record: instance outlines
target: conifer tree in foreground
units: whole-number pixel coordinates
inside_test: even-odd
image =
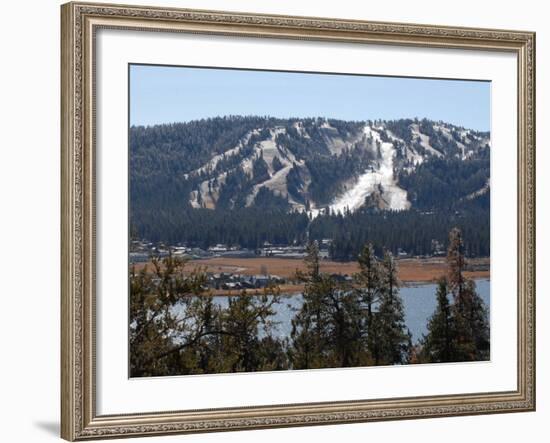
[[[490,345],[489,340],[489,321],[486,307],[476,290],[475,281],[463,277],[466,263],[464,256],[464,245],[461,231],[455,227],[449,234],[449,245],[447,257],[448,269],[448,280],[449,290],[453,297],[454,303],[453,308],[457,328],[458,354],[460,361],[477,360],[489,360]]]
[[[379,364],[380,356],[380,341],[378,324],[379,323],[375,317],[375,307],[379,304],[381,291],[381,272],[380,265],[375,255],[372,243],[366,243],[358,257],[358,262],[360,270],[354,277],[356,288],[363,306],[364,314],[365,334],[366,348],[372,360],[371,364]]]
[[[327,340],[326,332],[328,328],[326,314],[323,304],[324,293],[327,288],[323,287],[320,274],[319,251],[317,242],[309,242],[306,248],[306,256],[304,260],[307,269],[305,273],[298,271],[297,278],[305,283],[303,295],[304,300],[301,308],[292,320],[291,338],[292,346],[289,352],[293,367],[297,369],[318,368],[322,367],[326,358],[325,351]]]
[[[278,288],[270,286],[264,289],[264,294],[253,297],[242,295],[229,299],[227,308],[214,303],[212,295],[204,291],[205,275],[203,268],[184,273],[186,261],[171,255],[163,259],[153,258],[150,271],[145,267],[139,272],[132,266],[130,278],[130,372],[132,377],[193,374],[288,369],[288,363],[284,342],[273,336],[273,318],[275,311],[275,305],[279,303]]]
[[[408,364],[411,347],[411,335],[406,327],[403,302],[399,294],[399,285],[397,277],[397,265],[390,251],[386,251],[381,265],[380,298],[378,311],[375,317],[375,332],[378,339],[378,344],[376,348],[375,360],[375,364]]]
[[[373,305],[378,302],[380,294],[380,271],[378,262],[375,256],[373,244],[369,243],[364,246],[364,247],[358,257],[358,263],[361,271],[355,275],[355,279],[362,302],[365,304],[367,313],[366,324],[367,322],[367,334],[372,323],[373,315]]]
[[[436,295],[437,301],[437,306],[435,312],[430,318],[428,324],[428,334],[423,338],[422,345],[422,353],[421,360],[432,362],[449,362],[458,361],[457,348],[457,333],[456,324],[449,298],[447,280],[443,278],[439,281]]]
[[[437,295],[438,305],[428,324],[428,334],[423,338],[422,343],[421,361],[431,362],[474,361],[488,360],[490,356],[490,336],[488,312],[484,303],[476,290],[475,281],[465,278],[464,273],[466,265],[464,254],[464,245],[461,231],[456,227],[449,233],[449,244],[447,258],[448,272],[446,277],[439,284]],[[448,294],[451,298],[453,304],[449,304]]]
[[[225,365],[223,372],[251,372],[260,370],[281,369],[286,369],[286,365],[281,343],[277,343],[271,334],[271,319],[275,313],[274,306],[280,301],[276,295],[264,295],[253,297],[242,294],[236,297],[229,297],[227,309],[223,310],[221,314],[221,348],[217,359]],[[266,356],[264,350],[272,358],[271,362]],[[260,333],[261,329],[264,333],[262,338]]]
[[[289,352],[293,368],[298,369],[330,367],[346,367],[367,364],[367,357],[364,348],[364,324],[360,300],[356,292],[346,285],[335,280],[329,275],[320,272],[319,259],[319,250],[316,241],[308,244],[305,261],[307,268],[307,273],[298,273],[298,277],[305,283],[303,295],[303,305],[292,320],[291,345]]]

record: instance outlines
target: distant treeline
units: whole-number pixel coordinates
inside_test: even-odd
[[[448,233],[452,227],[457,226],[465,233],[465,254],[469,257],[490,256],[490,214],[488,208],[489,195],[486,194],[476,201],[463,205],[458,209],[442,209],[429,211],[413,210],[396,212],[388,211],[375,212],[365,209],[342,215],[325,215],[317,218],[310,224],[310,238],[317,240],[328,238],[333,240],[329,251],[332,259],[342,261],[355,260],[359,253],[363,244],[372,243],[378,255],[386,248],[396,255],[399,249],[413,255],[430,255],[438,249],[447,247]],[[482,200],[488,200],[485,208]]]
[[[363,246],[358,258],[360,271],[354,275],[352,282],[342,282],[320,271],[319,249],[316,242],[308,242],[306,259],[307,271],[296,275],[304,284],[303,305],[292,314],[290,337],[280,338],[274,335],[274,316],[280,300],[277,286],[267,288],[264,295],[229,297],[227,308],[214,303],[212,296],[204,293],[205,274],[199,269],[188,275],[184,271],[185,261],[169,256],[162,261],[154,260],[152,272],[131,270],[130,279],[130,375],[134,377],[298,369],[473,361],[488,360],[490,349],[488,311],[476,291],[474,282],[464,277],[465,262],[462,232],[454,228],[449,235],[447,258],[447,276],[440,280],[436,294],[437,306],[427,325],[427,332],[418,343],[413,343],[405,321],[403,302],[400,296],[397,264],[389,250],[380,259],[370,244]]]
[[[320,215],[312,220],[304,213],[258,207],[234,209],[230,211],[222,210],[194,209],[178,211],[157,211],[154,218],[133,213],[131,218],[136,235],[154,242],[162,241],[172,244],[181,242],[194,247],[207,248],[220,243],[255,250],[265,243],[288,245],[297,244],[304,245],[310,240],[333,239],[330,249],[331,258],[342,261],[355,260],[364,243],[372,243],[378,255],[384,247],[396,254],[401,249],[413,255],[431,255],[434,251],[434,241],[446,248],[448,231],[456,225],[465,233],[465,254],[470,257],[490,255],[490,225],[488,205],[489,194],[485,194],[475,201],[462,205],[460,209],[429,211],[412,210],[398,212],[384,211],[378,212],[366,209],[346,214],[332,214]]]

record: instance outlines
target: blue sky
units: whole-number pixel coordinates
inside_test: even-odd
[[[473,129],[485,131],[490,129],[490,83],[477,81],[422,79],[410,78],[277,72],[138,65],[130,65],[130,125],[150,125],[162,123],[183,122],[204,118],[227,115],[265,115],[282,118],[291,117],[325,117],[345,120],[392,119],[417,117],[443,121]]]

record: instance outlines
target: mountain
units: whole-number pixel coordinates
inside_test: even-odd
[[[353,211],[367,203],[382,209],[404,210],[410,208],[413,202],[402,180],[410,187],[412,183],[411,176],[426,162],[437,159],[442,170],[459,160],[465,163],[487,158],[490,142],[488,133],[474,131],[439,122],[413,120],[350,122],[326,119],[287,119],[231,117],[189,123],[148,127],[132,127],[131,132],[131,165],[132,183],[154,173],[159,180],[157,192],[163,194],[175,180],[181,183],[179,187],[189,190],[187,200],[192,208],[232,208],[266,203],[266,197],[280,197],[286,201],[290,210],[308,210],[314,215],[327,208],[341,213],[347,208]],[[479,189],[465,189],[462,198],[486,188],[486,180],[479,184]],[[484,174],[488,180],[488,168]]]
[[[276,213],[279,221],[291,230],[316,229],[313,225],[327,224],[321,219],[338,215],[352,219],[354,214],[396,213],[402,220],[416,212],[454,215],[474,210],[489,212],[490,134],[438,121],[407,119],[388,121],[344,121],[324,118],[282,119],[267,117],[228,116],[184,123],[130,128],[130,181],[131,225],[138,235],[161,239],[164,231],[172,240],[207,242],[223,240],[222,228],[236,215],[244,225],[243,217],[261,218],[270,213]],[[190,231],[196,231],[196,222],[203,223],[206,234],[199,233],[190,240]],[[285,241],[302,242],[304,236],[293,231]],[[266,233],[256,239],[256,244],[270,234]],[[219,218],[219,222],[209,230],[208,225]]]

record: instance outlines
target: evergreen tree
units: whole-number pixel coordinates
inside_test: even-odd
[[[298,369],[330,367],[346,367],[367,364],[369,359],[364,344],[365,329],[362,308],[357,292],[350,287],[334,279],[329,275],[320,272],[319,259],[319,250],[316,241],[308,244],[306,260],[307,273],[298,273],[298,277],[305,283],[303,295],[303,305],[292,320],[291,345],[289,352],[293,368]]]
[[[380,266],[374,254],[374,248],[370,242],[364,246],[358,257],[358,263],[361,271],[354,276],[356,288],[362,303],[366,308],[365,328],[366,332],[367,348],[372,356],[379,354],[377,347],[378,341],[377,329],[373,327],[374,319],[373,307],[379,302],[381,278]]]
[[[219,360],[225,362],[225,372],[249,372],[271,368],[286,368],[286,362],[280,346],[275,345],[276,340],[271,336],[271,318],[275,314],[274,307],[279,301],[278,297],[265,294],[258,297],[252,297],[241,294],[240,296],[228,298],[228,308],[222,312],[222,352],[219,356]],[[267,344],[271,345],[271,356],[276,362],[267,362],[266,355],[261,349]],[[266,335],[264,339],[260,339],[260,328]]]
[[[305,261],[307,273],[297,271],[297,278],[305,283],[302,306],[295,316],[292,321],[291,339],[292,347],[290,353],[292,364],[295,369],[319,368],[324,366],[326,355],[328,323],[323,299],[326,295],[326,291],[330,289],[321,278],[319,260],[319,248],[317,242],[311,242],[307,244]]]
[[[266,287],[263,295],[251,297],[243,295],[229,299],[227,309],[215,304],[211,295],[204,292],[205,274],[202,269],[184,273],[185,261],[172,256],[161,259],[152,258],[152,270],[145,268],[138,272],[132,267],[130,277],[130,372],[132,377],[175,375],[283,369],[289,368],[284,342],[273,336],[273,317],[275,313],[275,305],[279,303],[278,287]]]
[[[203,315],[206,302],[191,302],[188,296],[201,294],[206,275],[200,269],[184,276],[185,260],[170,256],[161,260],[156,258],[152,259],[152,271],[150,272],[145,268],[138,272],[132,267],[130,275],[130,371],[133,376],[146,376],[165,375],[171,370],[167,357],[183,349],[191,343],[200,338],[208,325],[210,319]],[[189,327],[189,323],[179,321],[173,309],[179,304],[186,306],[188,318],[192,318],[195,327]],[[176,346],[170,338],[172,334],[178,334],[183,340]]]
[[[274,156],[272,162],[272,166],[274,170],[274,172],[276,172],[283,168],[284,166],[279,157],[278,156]]]
[[[403,364],[408,363],[411,346],[411,335],[407,328],[406,329],[403,303],[398,291],[397,266],[391,252],[386,251],[382,262],[381,271],[381,290],[379,306],[374,327],[377,340],[375,359],[375,364]]]
[[[458,349],[461,361],[470,360],[485,360],[489,359],[490,343],[489,322],[487,310],[483,301],[477,293],[474,281],[465,278],[464,273],[466,263],[464,255],[464,245],[461,231],[455,227],[449,234],[449,245],[447,257],[448,269],[448,280],[449,290],[453,297],[453,308],[457,329]]]
[[[319,246],[317,241],[313,241],[308,243],[306,247],[306,255],[304,259],[305,264],[308,271],[307,278],[308,276],[312,283],[319,279],[320,275],[320,265]]]
[[[266,180],[270,178],[268,166],[263,157],[263,151],[260,151],[260,156],[255,159],[252,166],[253,183],[259,183]]]
[[[428,324],[428,333],[423,338],[421,342],[422,350],[420,360],[427,362],[450,362],[459,361],[460,357],[457,351],[457,332],[455,319],[453,314],[453,310],[449,302],[449,298],[447,280],[444,278],[439,281],[436,295],[437,301],[437,306],[435,312],[430,318]]]

